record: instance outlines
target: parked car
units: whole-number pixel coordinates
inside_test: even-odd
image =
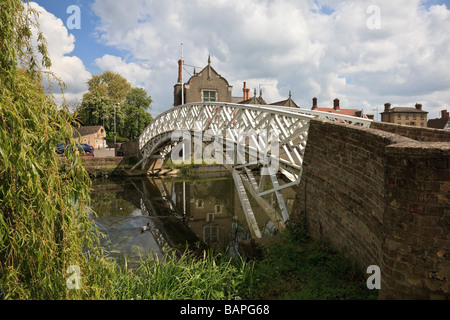
[[[74,151],[81,151],[83,150],[85,155],[92,156],[93,156],[94,152],[94,148],[91,146],[87,144],[77,144],[71,148],[71,145],[65,145],[67,146],[62,145],[63,147],[57,149],[58,154],[60,151],[58,150],[62,150],[61,154],[62,153],[67,152],[68,149],[70,149]]]
[[[63,154],[66,148],[67,147],[63,144],[57,144],[56,149],[57,154]]]
[[[85,152],[86,153],[94,153],[94,149],[93,146],[91,146],[87,144],[81,144],[81,146]]]

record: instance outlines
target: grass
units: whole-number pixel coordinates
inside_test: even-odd
[[[210,251],[206,251],[199,257],[190,254],[186,251],[180,256],[173,252],[166,252],[163,259],[150,257],[140,263],[139,268],[132,270],[128,269],[126,262],[122,263],[122,267],[118,267],[113,276],[113,290],[111,298],[115,299],[134,300],[231,300],[237,297],[244,284],[251,275],[253,268],[253,263],[248,263],[239,258],[232,258],[226,255],[214,254]]]
[[[291,223],[285,232],[276,236],[275,240],[263,248],[262,252],[263,258],[255,263],[253,275],[253,281],[249,286],[247,299],[279,300],[371,300],[377,298],[377,292],[367,289],[365,281],[355,262],[345,257],[344,253],[333,250],[325,240],[313,240],[308,237],[305,231],[297,225]]]

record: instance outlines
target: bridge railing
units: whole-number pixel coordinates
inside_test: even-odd
[[[289,218],[286,207],[280,191],[284,189],[300,183],[303,165],[303,158],[306,147],[310,120],[317,117],[342,123],[361,126],[370,126],[370,120],[330,113],[294,108],[265,105],[247,105],[215,102],[217,103],[194,103],[178,106],[168,110],[154,119],[141,135],[139,139],[139,145],[143,158],[139,164],[144,168],[150,158],[157,153],[163,157],[179,153],[178,150],[183,150],[183,155],[190,154],[191,136],[195,139],[200,133],[203,137],[212,137],[216,146],[223,146],[232,150],[232,161],[228,162],[230,157],[228,152],[222,154],[215,150],[226,162],[222,163],[232,172],[241,201],[249,223],[255,231],[256,237],[259,234],[252,210],[246,195],[245,189],[258,201],[271,218],[275,225],[282,226]],[[262,196],[273,192],[281,209],[281,217],[277,212]],[[287,183],[280,183],[276,175],[278,170],[291,180]],[[238,149],[245,150],[240,155],[241,162],[236,161]],[[188,140],[185,135],[180,136],[173,133],[181,131],[187,132]],[[255,175],[253,170],[255,166],[259,167],[260,176]],[[255,155],[259,156],[255,162]]]

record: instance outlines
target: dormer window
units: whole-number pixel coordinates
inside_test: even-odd
[[[203,102],[215,102],[217,101],[216,96],[216,92],[214,91],[203,91]]]

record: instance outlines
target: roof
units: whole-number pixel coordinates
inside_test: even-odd
[[[427,125],[427,127],[432,128],[439,129],[443,129],[449,126],[450,119],[448,118],[438,118],[436,119],[432,119],[428,120]]]
[[[255,97],[255,96],[251,98],[250,99],[239,102],[239,104],[245,104],[264,105],[268,105],[262,97]]]
[[[272,103],[269,105],[279,106],[283,106],[294,107],[299,108],[297,104],[290,98],[288,98],[288,99]]]
[[[362,110],[354,109],[344,109],[340,108],[336,110],[337,109],[331,108],[321,108],[319,107],[312,110],[318,111],[334,113],[338,114],[351,116],[358,117],[367,118],[367,117]]]
[[[393,107],[395,108],[390,108],[388,112],[385,111],[381,113],[383,113],[420,113],[429,113],[426,111],[411,107]]]
[[[103,126],[82,126],[84,127],[75,128],[75,130],[74,137],[78,137],[77,131],[80,134],[78,135],[84,136],[97,133],[99,130],[103,128]]]

